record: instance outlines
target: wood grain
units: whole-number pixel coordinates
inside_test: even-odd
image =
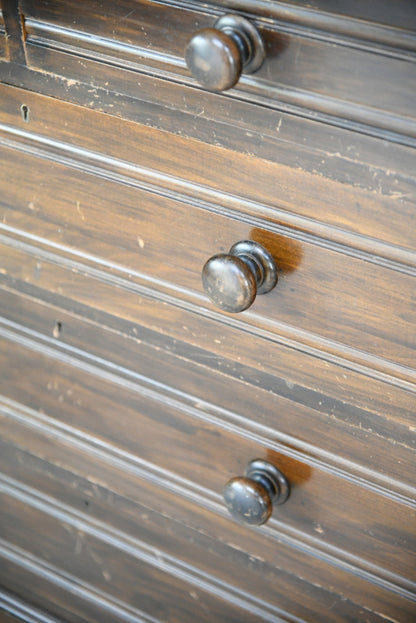
[[[75,358],[61,362],[59,358],[50,358],[43,349],[16,342],[11,348],[7,341],[1,340],[2,365],[6,369],[1,385],[2,394],[13,400],[22,402],[62,422],[104,442],[111,441],[124,452],[139,456],[140,460],[154,464],[202,487],[216,491],[218,495],[231,476],[238,475],[248,461],[267,452],[268,458],[280,466],[292,483],[291,503],[278,508],[275,515],[280,527],[278,533],[296,531],[308,542],[308,536],[315,535],[316,524],[322,527],[322,549],[334,547],[341,549],[346,540],[350,552],[339,554],[339,558],[360,557],[410,581],[413,577],[416,542],[412,536],[415,526],[415,509],[399,505],[368,490],[362,491],[347,482],[319,470],[316,465],[314,470],[305,469],[298,484],[296,464],[256,441],[214,425],[198,415],[197,410],[179,400],[158,394],[156,389],[146,389],[141,385],[85,364]],[[398,546],[402,552],[398,560],[396,553]],[[343,500],[342,507],[337,504],[336,499]],[[307,482],[302,482],[307,472]]]
[[[406,170],[412,164],[411,152],[384,154],[383,164],[390,169],[388,174],[362,163],[357,163],[356,170],[348,172],[347,153],[340,163],[334,162],[334,175],[340,174],[339,183],[317,174],[306,175],[307,157],[300,162],[286,164],[290,155],[282,153],[280,142],[274,143],[273,153],[283,158],[284,163],[270,162],[271,149],[265,161],[243,153],[236,154],[237,144],[226,150],[149,129],[145,125],[131,124],[107,115],[100,115],[28,93],[23,94],[15,89],[5,89],[8,105],[3,120],[21,129],[16,142],[16,130],[9,128],[2,141],[25,150],[87,170],[103,171],[103,175],[124,180],[133,185],[162,189],[164,193],[184,196],[195,204],[209,207],[218,204],[235,218],[244,218],[255,226],[259,219],[265,219],[276,232],[283,232],[282,225],[304,233],[337,242],[365,252],[368,260],[378,255],[414,265],[414,229],[403,225],[413,219],[414,173]],[[30,124],[22,121],[22,103],[30,109]],[[359,183],[367,186],[367,191],[347,182],[351,175],[358,176]],[[185,173],[182,165],[192,153],[192,169]],[[109,133],[115,138],[102,154],[102,145]],[[326,158],[322,153],[320,158],[330,167],[333,156]],[[224,173],[231,167],[235,174],[231,181]],[[246,136],[245,132],[240,145],[244,152]],[[262,182],[261,189],[255,185],[258,179]],[[398,216],[392,223],[392,211]],[[235,138],[236,129],[233,125],[232,132]],[[375,212],[378,216],[374,223]]]
[[[14,595],[1,589],[0,594],[0,619],[1,623],[15,623],[24,621],[34,623],[61,623],[57,618],[49,616],[45,612],[38,609],[25,602]]]
[[[323,623],[413,623],[416,611],[415,466],[415,170],[416,124],[412,91],[415,74],[414,6],[404,0],[395,3],[348,0],[344,3],[220,0],[202,4],[191,0],[82,3],[4,0],[0,23],[0,405],[1,584],[0,611],[27,621],[185,623],[192,621]],[[268,50],[262,69],[225,94],[206,93],[191,80],[182,53],[191,34],[226,11],[241,13],[257,24]],[[211,306],[201,288],[201,270],[208,258],[244,238],[259,242],[271,252],[279,268],[279,285],[242,314],[225,314]],[[223,485],[258,457],[280,468],[291,482],[291,495],[264,526],[253,530],[232,521],[222,499]]]
[[[2,21],[4,25],[6,37],[5,38],[5,49],[7,60],[8,60],[19,65],[26,65],[26,52],[24,31],[23,24],[23,16],[19,8],[18,3],[13,0],[2,0]]]
[[[49,348],[58,360],[73,354],[93,366],[97,373],[117,372],[120,382],[124,379],[133,381],[162,397],[184,402],[184,409],[195,408],[196,417],[215,425],[248,436],[255,434],[262,447],[303,462],[312,469],[318,464],[327,471],[388,496],[393,492],[412,507],[415,495],[413,476],[414,445],[410,429],[413,397],[396,391],[394,396],[396,417],[389,419],[380,415],[391,410],[390,404],[379,400],[393,389],[381,383],[371,385],[374,395],[365,394],[368,402],[347,400],[346,394],[336,397],[331,395],[330,386],[314,392],[308,390],[304,379],[298,378],[296,383],[225,359],[208,352],[176,339],[164,338],[141,325],[121,324],[119,319],[80,306],[72,313],[61,307],[43,304],[31,298],[3,290],[0,302],[2,318],[1,330],[16,340],[20,337],[36,349]],[[298,358],[295,365],[299,369],[312,367]],[[363,382],[357,374],[356,384]],[[228,388],[227,392],[222,391],[225,382]],[[407,413],[410,425],[405,425]]]
[[[31,236],[74,250],[74,256],[87,256],[100,267],[112,266],[127,274],[133,274],[146,282],[158,284],[172,292],[186,292],[191,299],[202,300],[208,309],[212,307],[202,289],[201,276],[203,265],[215,253],[227,251],[238,240],[253,239],[261,243],[273,255],[279,270],[279,285],[265,297],[258,297],[252,310],[241,315],[241,320],[279,334],[281,325],[304,331],[312,342],[322,338],[333,342],[335,351],[345,345],[411,367],[414,363],[416,305],[410,293],[414,290],[414,277],[304,242],[300,243],[290,238],[290,230],[284,239],[263,228],[253,228],[222,215],[209,213],[180,202],[92,178],[58,165],[5,151],[2,155],[3,167],[10,167],[7,181],[3,189],[3,222],[5,227],[21,231],[29,230]],[[25,185],[20,187],[17,180],[25,176]],[[402,337],[397,341],[397,331]]]
[[[246,602],[256,596],[268,600],[269,610],[263,612],[267,620],[273,620],[273,606],[286,621],[285,607],[307,621],[324,604],[334,603],[333,610],[325,609],[323,615],[342,619],[343,611],[355,613],[360,606],[370,616],[375,603],[386,602],[387,611],[399,613],[406,621],[412,611],[412,604],[399,596],[387,596],[382,587],[367,578],[346,575],[339,566],[333,567],[321,558],[314,558],[285,544],[285,540],[272,540],[267,530],[249,530],[218,514],[212,504],[204,511],[177,494],[179,488],[165,479],[147,484],[131,470],[123,470],[122,478],[114,461],[97,463],[97,454],[94,459],[80,447],[74,446],[66,439],[63,453],[59,443],[45,445],[45,436],[23,428],[19,433],[14,425],[6,427],[9,433],[14,429],[14,441],[11,447],[3,444],[1,457],[12,473],[19,474],[28,484],[17,488],[16,493],[3,481],[11,496],[24,500],[30,507],[34,485],[41,493],[37,504],[53,518],[60,509],[65,513],[67,521],[72,521],[66,505],[70,500],[72,517],[76,514],[83,525],[89,522],[97,528],[105,541],[106,526],[115,525],[118,534],[133,543],[152,543],[166,560],[185,560],[199,565],[199,573],[219,575],[223,582],[223,591],[230,591],[233,584],[245,587]],[[340,586],[344,598],[339,603],[331,591]],[[328,592],[321,586],[330,573],[332,590]],[[295,604],[293,598],[300,589],[306,598]],[[240,538],[250,545],[248,554],[239,546]],[[91,473],[89,482],[76,474]],[[32,455],[22,449],[32,444]],[[273,564],[270,558],[270,551],[275,552]],[[35,457],[40,451],[43,459]],[[308,576],[313,581],[308,587]],[[57,466],[53,457],[59,458]],[[362,590],[363,582],[367,590]]]
[[[270,103],[276,99],[302,108],[310,114],[311,109],[328,115],[405,133],[411,135],[414,122],[411,85],[416,71],[413,59],[390,58],[373,51],[339,46],[334,54],[333,41],[314,40],[310,29],[302,36],[267,29],[269,21],[265,20],[264,27],[259,29],[266,42],[267,58],[261,69],[256,74],[255,81],[243,78],[238,88],[249,92],[252,98],[259,96]],[[211,11],[203,11],[196,5],[197,11],[185,10],[178,4],[167,5],[156,2],[141,2],[132,9],[128,0],[119,3],[103,2],[97,12],[86,5],[79,11],[69,11],[65,3],[32,3],[28,0],[22,3],[22,8],[27,17],[99,36],[95,48],[102,42],[105,51],[111,56],[115,41],[128,46],[127,56],[134,55],[168,60],[168,64],[176,64],[174,75],[183,74],[183,57],[187,42],[198,28],[212,25],[215,18]],[[48,48],[41,61],[37,53],[42,42],[35,39],[34,58],[31,62],[37,67],[50,71],[47,59],[51,56]],[[395,83],[386,91],[382,72],[387,73]],[[398,103],[394,97],[399,87],[402,95]],[[32,31],[28,22],[29,44]],[[49,34],[56,39],[49,26]],[[76,74],[69,77],[77,79]],[[118,52],[118,58],[124,56]]]
[[[4,60],[6,57],[6,37],[4,21],[2,11],[0,8],[0,60]]]
[[[218,361],[210,355],[205,358],[206,362],[213,361],[214,367],[226,369],[236,376],[240,365],[252,366],[256,373],[251,377],[258,387],[264,383],[270,391],[274,385],[266,381],[267,373],[285,381],[287,391],[299,385],[315,392],[316,399],[322,391],[328,391],[331,397],[345,399],[394,421],[412,425],[414,384],[410,379],[398,374],[390,362],[388,369],[377,369],[375,360],[360,361],[353,357],[334,357],[327,351],[315,349],[283,336],[276,340],[264,332],[257,336],[248,331],[244,334],[246,347],[243,352],[240,347],[241,327],[237,322],[224,324],[224,316],[211,312],[208,317],[196,306],[191,307],[189,302],[182,304],[180,299],[165,296],[155,297],[152,289],[112,275],[108,272],[92,271],[87,262],[67,262],[66,266],[60,266],[53,254],[42,253],[39,245],[35,247],[29,245],[12,247],[13,240],[9,238],[7,250],[3,255],[7,269],[5,281],[22,291],[53,302],[57,301],[64,306],[82,304],[90,317],[94,318],[94,309],[107,313],[106,322],[111,321],[112,315],[125,320],[129,336],[137,337],[141,326],[161,334],[161,341],[168,336],[174,341],[179,340],[200,349],[202,339],[206,352],[217,355]],[[380,391],[380,382],[387,382],[390,387],[387,391]],[[123,297],[114,297],[114,287],[123,291]],[[320,375],[320,386],[316,388],[316,374]],[[316,408],[319,399],[311,402]],[[285,385],[279,382],[279,391]],[[90,294],[93,285],[94,297]],[[114,319],[114,328],[119,326]]]

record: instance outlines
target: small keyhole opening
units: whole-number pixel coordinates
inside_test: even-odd
[[[62,323],[57,321],[55,324],[53,331],[53,336],[56,340],[57,339],[61,336],[62,327]]]
[[[25,123],[28,123],[29,121],[29,117],[30,111],[29,107],[25,104],[22,104],[21,107],[21,112],[22,118]]]

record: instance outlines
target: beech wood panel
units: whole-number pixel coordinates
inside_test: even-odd
[[[168,480],[149,483],[137,477],[131,469],[120,472],[114,461],[103,462],[76,445],[68,444],[68,439],[47,444],[45,436],[26,427],[23,419],[20,428],[10,420],[6,427],[8,441],[2,444],[0,459],[5,471],[21,478],[23,482],[15,484],[16,497],[24,496],[26,503],[33,504],[33,492],[38,491],[38,501],[54,515],[62,509],[69,519],[75,515],[84,523],[89,523],[105,535],[105,527],[115,526],[118,535],[132,543],[146,542],[160,558],[176,563],[198,564],[199,572],[195,574],[195,582],[205,574],[205,580],[218,578],[225,594],[245,600],[247,605],[261,598],[266,620],[273,620],[273,613],[279,613],[285,621],[299,615],[302,620],[314,621],[321,611],[323,620],[344,620],[345,615],[358,617],[358,607],[371,617],[375,604],[400,615],[404,621],[411,620],[413,605],[403,594],[389,595],[375,577],[357,577],[322,557],[306,556],[304,551],[288,546],[283,537],[275,541],[267,529],[252,530],[234,523],[220,513],[214,503],[203,509],[177,494]],[[6,477],[1,484],[12,494]],[[241,541],[249,544],[250,552],[241,547]],[[335,595],[340,588],[342,595],[341,602]],[[295,598],[300,592],[304,595],[302,601]],[[33,418],[27,413],[27,425]],[[103,568],[96,564],[99,573]],[[83,530],[78,519],[78,529]],[[88,480],[82,475],[89,473]]]

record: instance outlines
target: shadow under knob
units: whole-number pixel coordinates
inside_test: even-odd
[[[253,303],[257,294],[264,294],[270,291],[277,284],[277,267],[271,254],[261,245],[253,241],[245,240],[237,243],[232,246],[228,254],[216,254],[206,262],[202,272],[202,280],[204,289],[211,301],[224,311],[236,313],[246,310]]]
[[[223,91],[231,88],[236,84],[242,73],[253,73],[260,67],[264,59],[265,54],[263,42],[255,26],[249,21],[241,16],[225,15],[217,20],[212,28],[207,28],[197,32],[190,40],[186,49],[185,58],[188,67],[196,81],[208,90],[217,91]]]
[[[273,504],[283,504],[289,496],[290,490],[288,482],[284,475],[273,465],[261,459],[256,459],[248,464],[245,477],[237,477],[230,480],[225,487],[223,493],[225,503],[231,515],[238,520],[249,525],[263,525],[269,518],[273,509]]]

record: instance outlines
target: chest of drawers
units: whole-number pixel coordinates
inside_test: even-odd
[[[188,2],[3,0],[0,24],[0,241],[1,449],[0,608],[6,620],[89,622],[387,622],[411,623],[416,617],[415,382],[415,145],[416,11],[413,3],[325,2]],[[261,293],[262,269],[246,245],[237,259],[229,250],[241,240],[266,250],[277,270],[267,293]],[[237,274],[237,298],[250,297],[246,310],[234,313],[220,309]],[[241,26],[247,20],[264,49],[257,67],[247,69],[252,41]],[[221,253],[219,272],[211,280],[211,302],[200,279],[205,263]],[[277,470],[279,497],[274,503],[269,469]],[[237,519],[232,517],[222,495],[232,498]],[[247,466],[258,458],[261,469],[246,475]],[[263,524],[251,527],[259,504]],[[199,35],[197,50],[186,48]]]

